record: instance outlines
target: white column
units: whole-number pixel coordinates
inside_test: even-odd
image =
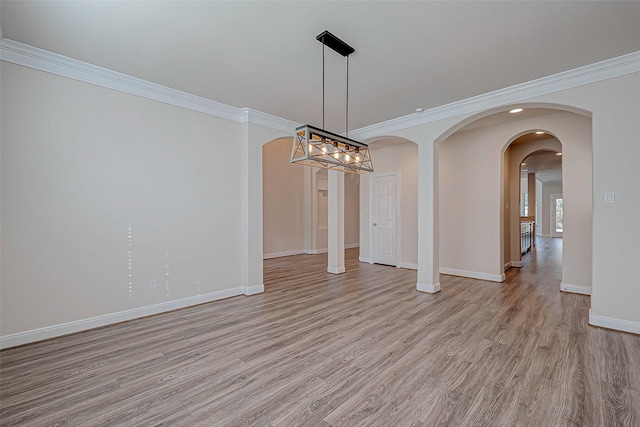
[[[419,191],[418,198],[418,269],[416,290],[435,294],[440,291],[439,274],[439,240],[438,219],[439,207],[437,203],[438,189],[438,161],[437,152],[438,146],[431,143],[421,143],[419,147],[419,182],[418,187]]]
[[[261,138],[252,138],[250,132],[250,124],[246,124],[244,133],[245,161],[244,181],[243,210],[245,247],[244,252],[245,259],[244,290],[245,296],[264,292],[263,275],[263,207],[262,184],[262,149]]]
[[[328,170],[328,262],[327,272],[337,274],[345,272],[344,251],[345,251],[344,242],[344,173],[336,171]]]

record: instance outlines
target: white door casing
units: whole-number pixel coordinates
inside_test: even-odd
[[[370,176],[371,200],[370,214],[371,226],[371,239],[372,259],[374,263],[397,266],[397,253],[398,239],[397,237],[398,225],[397,217],[398,213],[397,201],[398,203],[398,178],[396,174],[390,174],[378,176]]]

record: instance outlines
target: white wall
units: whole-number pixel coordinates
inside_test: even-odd
[[[400,267],[416,268],[417,262],[417,238],[418,210],[417,204],[418,188],[418,146],[412,142],[408,142],[381,148],[375,147],[385,141],[380,141],[369,144],[374,167],[374,174],[363,174],[360,178],[360,259],[369,261],[370,257],[370,249],[369,190],[369,179],[377,173],[392,172],[399,172],[401,192],[400,196],[401,210],[398,220],[400,224],[400,232],[398,245],[400,257],[398,261]]]
[[[501,225],[499,211],[501,205],[500,198],[500,174],[502,155],[498,136],[493,134],[492,127],[454,134],[440,145],[439,181],[440,185],[439,211],[440,221],[440,270],[456,270],[465,274],[486,275],[498,279],[503,272],[503,264],[500,259]],[[518,212],[518,201],[511,209]]]
[[[2,278],[1,335],[7,335],[210,293],[243,285],[242,203],[241,187],[244,158],[229,147],[242,142],[242,125],[180,108],[19,66],[2,62],[2,238]],[[159,290],[149,290],[150,279],[159,280]]]
[[[352,174],[345,174],[344,180],[345,182],[345,237],[345,247],[354,247],[359,246],[359,219],[360,215],[359,184],[363,177]]]
[[[304,198],[307,196],[305,192],[305,167],[290,163],[290,158],[292,139],[279,139],[263,145],[263,236],[264,258],[303,252],[304,248]]]

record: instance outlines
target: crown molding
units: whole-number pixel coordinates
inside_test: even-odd
[[[117,72],[18,42],[5,38],[0,41],[0,59],[4,61],[73,79],[172,105],[240,123],[249,123],[267,127],[291,134],[301,124],[256,110],[248,108],[237,108],[201,97]]]
[[[123,92],[240,123],[252,123],[289,133],[301,124],[248,108],[238,108],[127,75],[8,39],[3,37],[0,41],[0,60]],[[478,112],[517,102],[534,97],[633,73],[640,72],[640,51],[632,53],[491,92],[412,114],[371,125],[351,132],[351,138],[362,140],[464,114]]]
[[[8,62],[115,90],[206,114],[217,117],[241,123],[245,120],[245,114],[242,109],[234,107],[164,86],[77,60],[5,38],[0,41],[0,60]]]
[[[629,74],[640,72],[640,51],[631,53],[599,62],[534,80],[440,106],[427,110],[364,127],[351,132],[351,136],[356,139],[362,140],[421,125],[464,114],[474,113],[518,102],[535,97]]]
[[[242,108],[242,116],[241,123],[250,123],[277,130],[293,135],[297,127],[302,125],[293,121],[275,116],[256,110],[248,108]]]

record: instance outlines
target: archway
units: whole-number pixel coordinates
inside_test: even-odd
[[[518,134],[505,149],[503,154],[504,164],[503,217],[503,251],[505,270],[511,267],[521,267],[521,223],[537,222],[535,213],[536,197],[535,181],[537,172],[552,169],[556,171],[551,175],[558,181],[562,182],[562,157],[555,154],[562,154],[562,144],[556,137],[546,131],[538,130]],[[522,208],[523,194],[527,194],[532,211],[525,213]],[[521,170],[526,170],[525,181],[522,180]],[[536,164],[530,163],[536,159],[538,159]],[[530,160],[525,164],[526,159]],[[508,205],[512,209],[507,209]]]
[[[565,166],[562,171],[566,197],[572,201],[565,205],[566,223],[563,281],[563,290],[584,293],[590,292],[591,276],[591,156],[591,120],[586,112],[575,113],[576,109],[534,104],[521,106],[525,112],[522,116],[509,115],[507,106],[492,113],[485,112],[467,119],[451,128],[435,141],[434,152],[441,173],[434,182],[437,188],[434,204],[439,210],[440,221],[434,221],[441,235],[439,250],[440,272],[502,282],[508,252],[514,253],[514,245],[508,250],[503,242],[513,242],[516,235],[513,222],[511,236],[505,236],[503,224],[506,218],[518,218],[515,226],[519,225],[519,214],[505,198],[508,171],[505,167],[504,154],[511,143],[520,136],[542,130],[562,140]],[[455,229],[461,224],[444,215],[448,212],[460,212],[464,220],[460,229]],[[520,261],[518,247],[518,258],[507,261]]]

